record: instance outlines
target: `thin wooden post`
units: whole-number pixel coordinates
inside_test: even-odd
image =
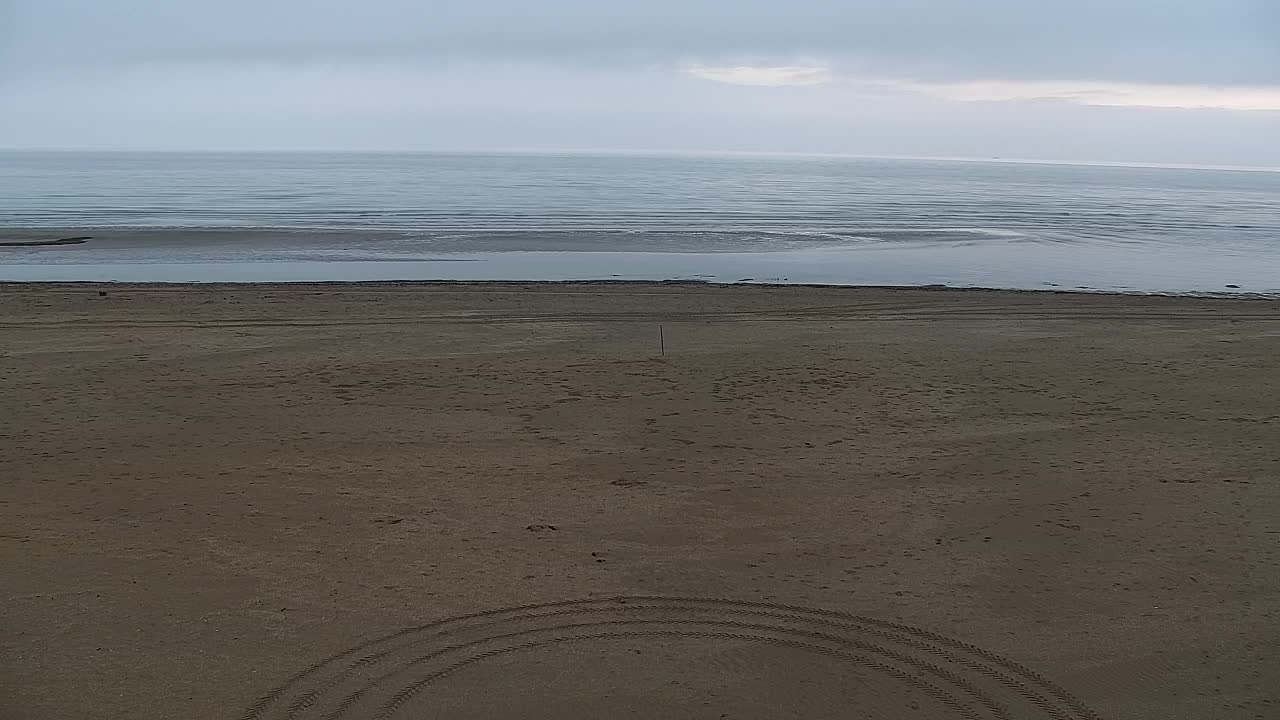
[[[660,349],[661,355],[665,357],[665,343],[664,330],[662,325],[660,323],[659,328]]]

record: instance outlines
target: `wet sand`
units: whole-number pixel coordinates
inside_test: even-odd
[[[1280,712],[1280,341],[1280,303],[1262,301],[970,291],[633,284],[129,286],[0,284],[0,515],[3,718],[787,718],[1271,718]]]

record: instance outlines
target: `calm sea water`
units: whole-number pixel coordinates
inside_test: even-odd
[[[89,234],[92,239],[80,245],[0,248],[0,279],[202,280],[687,278],[729,282],[744,281],[977,285],[1001,287],[1168,291],[1280,292],[1280,172],[798,157],[713,157],[616,155],[0,153],[0,242]]]

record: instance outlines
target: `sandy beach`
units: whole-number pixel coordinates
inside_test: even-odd
[[[1280,302],[1019,292],[658,284],[386,284],[202,285],[0,284],[0,644],[0,717],[22,720],[77,718],[294,720],[378,718],[997,718],[1073,720],[1277,718],[1280,706]]]

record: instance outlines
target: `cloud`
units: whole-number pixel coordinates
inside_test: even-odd
[[[837,85],[839,90],[847,94],[880,95],[886,92],[910,93],[944,100],[966,102],[1056,102],[1090,106],[1180,109],[1209,109],[1239,111],[1280,111],[1280,85],[1239,86],[1187,85],[1148,83],[1089,81],[1039,81],[993,80],[953,82],[933,82],[879,77],[837,72],[825,63],[804,65],[695,65],[682,67],[679,72],[692,77],[726,84],[767,87]]]
[[[1280,111],[1280,86],[1214,86],[1089,82],[980,81],[955,83],[898,82],[898,86],[937,98],[961,101],[1017,101],[1060,102],[1094,106],[1187,109],[1215,109],[1239,111]]]
[[[409,0],[0,0],[0,65],[101,67],[105,65],[265,61],[295,64],[381,62],[550,62],[581,67],[671,65],[692,57],[711,67],[795,64],[795,58],[818,57],[871,74],[947,83],[985,79],[1052,81],[1075,80],[1204,85],[1263,85],[1280,83],[1280,3],[1275,0],[809,0],[613,0],[471,0],[463,4]]]
[[[829,84],[833,78],[830,68],[824,66],[787,65],[783,66],[738,65],[734,66],[708,66],[698,65],[682,68],[684,73],[695,78],[728,84],[771,87],[788,86],[811,86]]]
[[[1277,118],[1272,113],[1171,111],[1136,107],[1105,108],[1065,102],[960,102],[888,83],[866,84],[837,75],[828,85],[800,88],[751,87],[698,80],[679,72],[678,66],[595,70],[544,64],[356,64],[299,67],[261,63],[234,66],[212,62],[205,65],[86,70],[68,75],[42,73],[18,78],[0,92],[0,147],[17,148],[215,150],[438,150],[581,149],[846,153],[868,155],[956,156],[1280,166],[1280,146],[1273,142]]]
[[[1280,0],[533,0],[74,0],[0,0],[0,145],[13,147],[322,148],[660,148],[1032,157],[1279,164],[1273,113],[1280,103]],[[779,88],[798,88],[779,103]],[[1214,113],[1166,108],[1218,108]]]

